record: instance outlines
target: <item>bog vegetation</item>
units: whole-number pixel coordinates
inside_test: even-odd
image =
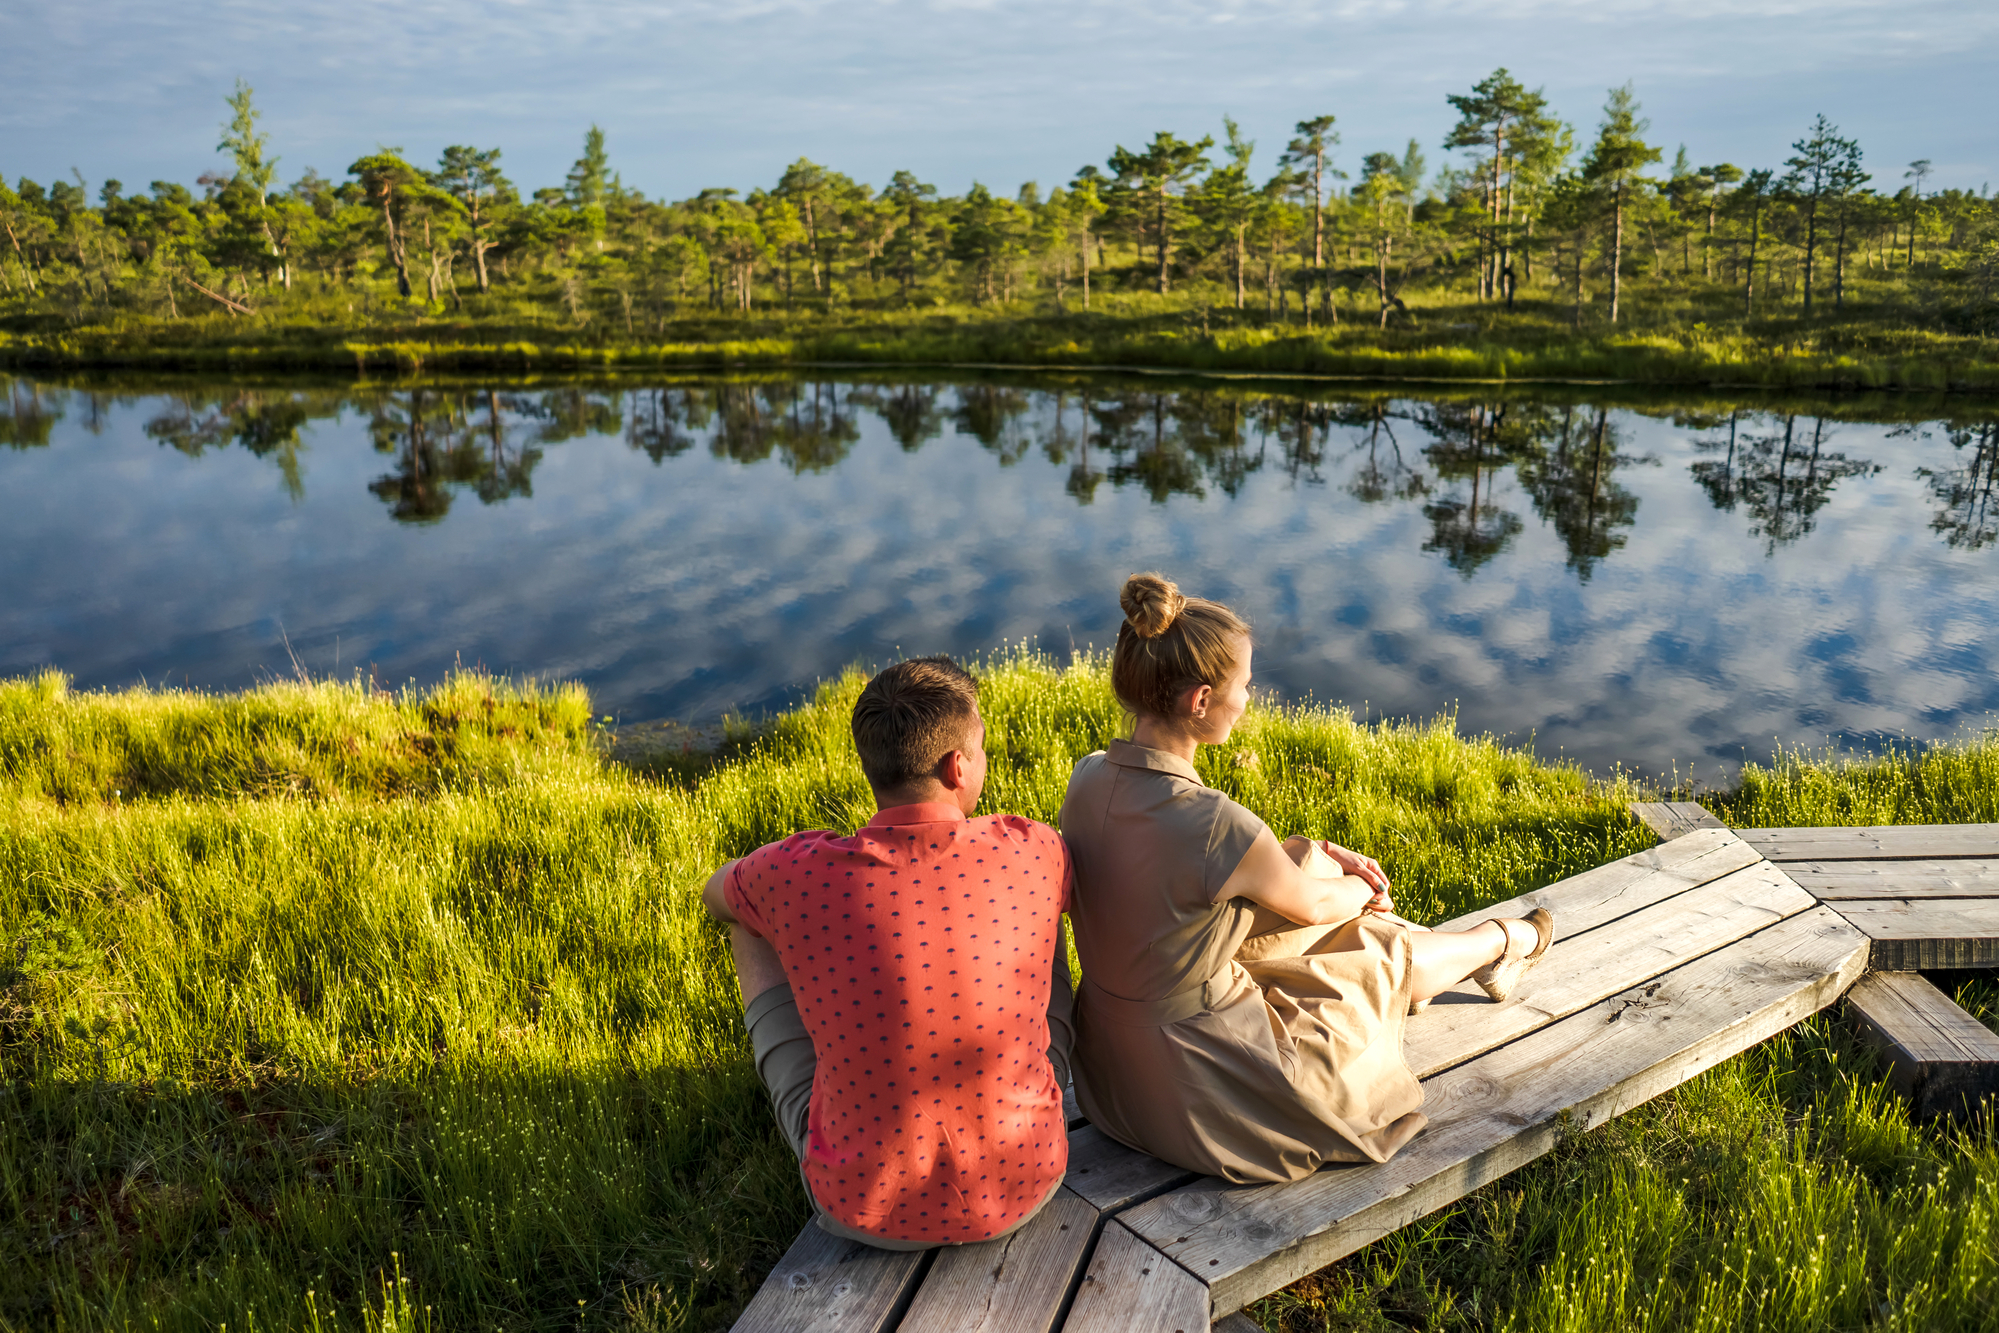
[[[1930,162],[1868,168],[1860,145],[1820,115],[1761,164],[1697,163],[1683,145],[1668,164],[1629,86],[1612,90],[1595,128],[1577,128],[1503,69],[1448,101],[1459,116],[1433,172],[1423,144],[1342,146],[1333,115],[1306,118],[1279,150],[1261,152],[1227,121],[1220,141],[1163,131],[1045,190],[1032,181],[1010,194],[980,184],[954,198],[903,170],[877,187],[800,158],[766,188],[708,188],[689,200],[654,200],[622,184],[598,126],[563,184],[524,192],[504,174],[499,147],[449,146],[432,167],[385,149],[359,156],[337,180],[309,168],[284,185],[248,88],[239,84],[219,148],[228,166],[188,185],[156,180],[143,192],[113,181],[0,182],[0,354],[18,362],[220,364],[219,347],[291,365],[497,364],[539,353],[590,364],[809,360],[999,360],[1461,376],[1621,375],[1635,378],[1992,387],[1999,379],[1987,341],[1999,317],[1999,205],[1981,193],[1931,188]]]
[[[697,886],[715,862],[799,827],[855,827],[871,810],[845,725],[861,676],[851,672],[755,736],[739,731],[717,756],[676,756],[640,770],[606,762],[584,692],[466,675],[391,697],[356,683],[278,683],[242,694],[71,691],[59,675],[0,684],[0,1327],[43,1329],[701,1329],[725,1327],[805,1218],[795,1167],[773,1130],[747,1058],[724,940],[698,909]],[[1268,1328],[1766,1329],[1991,1327],[1999,1269],[1999,1157],[1990,1128],[1914,1127],[1834,1016],[1813,1020],[1256,1307]],[[1431,919],[1524,891],[1650,843],[1623,810],[1632,790],[1435,723],[1362,724],[1340,710],[1257,707],[1206,775],[1276,823],[1378,853],[1410,914]],[[1737,820],[1844,823],[1999,819],[1999,745],[1988,740],[1864,761],[1798,754],[1752,771],[1722,811]],[[1072,761],[1120,728],[1102,661],[1008,656],[983,668],[993,806],[1053,817]],[[1994,990],[1968,987],[1964,1001],[1996,1019]]]

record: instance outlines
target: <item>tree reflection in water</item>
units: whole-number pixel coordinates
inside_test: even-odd
[[[1980,549],[1999,539],[1999,503],[1995,503],[1995,485],[1999,485],[1999,428],[1988,422],[1975,427],[1954,425],[1947,428],[1947,436],[1956,451],[1971,450],[1967,464],[1959,467],[1921,470],[1938,505],[1931,527],[1953,548]]]
[[[1750,533],[1766,538],[1766,555],[1812,531],[1816,514],[1830,502],[1839,480],[1880,471],[1879,464],[1827,450],[1828,424],[1824,417],[1812,417],[1808,438],[1800,429],[1797,414],[1784,414],[1780,431],[1747,432],[1741,412],[1730,412],[1727,438],[1698,441],[1695,448],[1722,456],[1692,463],[1693,475],[1717,508],[1732,511],[1740,504],[1751,516]]]
[[[1836,450],[1836,417],[1708,404],[1660,410],[1532,399],[1518,392],[1424,400],[1375,392],[1272,392],[1251,386],[1053,377],[1053,381],[867,382],[751,376],[640,386],[575,383],[546,388],[369,385],[303,389],[226,386],[127,394],[99,388],[83,393],[10,377],[0,401],[0,443],[22,450],[45,446],[68,405],[83,401],[85,429],[97,430],[119,402],[144,401],[147,436],[190,457],[238,445],[275,463],[292,497],[301,499],[310,423],[359,409],[374,447],[395,464],[369,485],[398,522],[437,523],[463,490],[489,505],[532,496],[532,477],[547,448],[572,440],[619,435],[658,466],[704,446],[708,456],[750,466],[773,460],[797,476],[833,470],[851,454],[871,413],[903,452],[913,453],[950,432],[969,439],[1007,468],[1038,455],[1059,471],[1063,492],[1082,507],[1111,490],[1135,488],[1154,503],[1239,496],[1258,473],[1278,470],[1291,488],[1333,485],[1363,504],[1419,504],[1430,533],[1421,547],[1469,578],[1508,552],[1525,526],[1517,496],[1563,541],[1568,565],[1583,582],[1624,547],[1640,509],[1627,472],[1659,461],[1630,451],[1623,436],[1647,414],[1697,433],[1691,477],[1720,512],[1742,511],[1768,554],[1805,536],[1845,479],[1880,472],[1879,464]],[[1935,508],[1931,527],[1953,549],[1999,545],[1999,430],[1990,419],[1953,419],[1890,428],[1889,436],[1944,430],[1960,462],[1923,470]]]

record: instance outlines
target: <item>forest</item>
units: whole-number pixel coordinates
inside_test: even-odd
[[[506,176],[500,147],[449,146],[430,167],[388,148],[358,156],[336,181],[309,167],[287,185],[248,85],[227,96],[216,169],[194,183],[102,181],[0,182],[0,334],[17,352],[88,334],[151,342],[250,342],[283,331],[426,338],[473,330],[536,342],[716,341],[837,326],[1069,319],[1085,330],[1161,319],[1213,341],[1219,328],[1339,337],[1414,335],[1432,344],[1531,328],[1547,341],[1667,331],[1688,342],[1725,333],[1791,350],[1801,336],[1866,347],[1864,331],[1901,336],[1892,351],[1925,353],[1915,335],[1973,340],[1973,356],[1999,323],[1999,202],[1984,192],[1931,188],[1928,160],[1884,169],[1822,114],[1762,164],[1698,163],[1682,145],[1669,163],[1630,85],[1611,90],[1592,131],[1567,120],[1502,68],[1448,102],[1459,119],[1440,144],[1348,152],[1331,114],[1304,119],[1276,152],[1261,150],[1225,119],[1221,138],[1160,132],[1136,149],[1120,146],[1051,189],[1029,181],[1009,195],[978,184],[956,198],[902,170],[877,188],[801,157],[764,188],[711,188],[672,202],[624,186],[597,125],[563,183],[525,191]]]

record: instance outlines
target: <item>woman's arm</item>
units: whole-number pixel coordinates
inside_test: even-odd
[[[1381,888],[1360,874],[1337,873],[1347,867],[1322,849],[1317,859],[1312,854],[1317,844],[1298,835],[1281,845],[1266,827],[1216,895],[1215,902],[1241,896],[1301,925],[1333,924],[1353,919],[1366,910],[1387,911],[1393,906],[1385,891],[1386,879],[1375,869]],[[1332,874],[1315,874],[1300,865],[1316,859]]]

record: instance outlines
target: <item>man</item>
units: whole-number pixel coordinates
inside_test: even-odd
[[[900,662],[873,677],[856,703],[851,729],[879,813],[852,837],[810,831],[770,844],[714,872],[703,894],[710,913],[727,922],[757,1066],[800,1164],[820,1228],[891,1250],[990,1240],[1025,1224],[1062,1183],[1068,1156],[1061,1090],[1067,1079],[1071,1000],[1060,916],[1069,905],[1073,873],[1066,847],[1054,829],[1015,815],[973,817],[988,771],[974,679],[947,657]]]

